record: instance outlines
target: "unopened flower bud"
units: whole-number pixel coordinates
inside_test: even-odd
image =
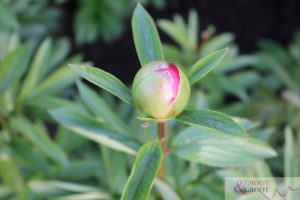
[[[132,88],[134,104],[143,116],[144,117],[150,117],[162,121],[175,117],[183,111],[189,99],[190,93],[190,85],[188,80],[185,74],[175,65],[171,63],[164,61],[154,61],[147,64],[140,69],[136,75],[134,79]]]

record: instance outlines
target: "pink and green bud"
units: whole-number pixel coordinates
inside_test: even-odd
[[[183,111],[189,99],[190,93],[190,85],[188,80],[185,74],[175,65],[165,61],[154,61],[147,64],[140,69],[136,75],[134,79],[132,88],[133,96],[133,101],[137,108],[144,117],[150,117],[162,121],[175,117]]]

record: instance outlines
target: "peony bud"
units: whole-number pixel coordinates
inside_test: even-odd
[[[132,88],[133,96],[133,101],[137,108],[144,117],[151,117],[156,119],[162,121],[175,117],[182,112],[186,105],[189,99],[190,93],[190,85],[188,80],[185,74],[175,65],[165,61],[154,61],[147,64],[140,69],[136,75],[134,79]]]

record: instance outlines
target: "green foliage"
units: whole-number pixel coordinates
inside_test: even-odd
[[[212,53],[206,56],[194,64],[189,71],[190,81],[191,84],[193,84],[198,81],[217,66],[218,64],[223,58],[228,51],[230,49],[226,48]]]
[[[104,41],[109,42],[121,36],[125,28],[124,23],[125,19],[129,16],[132,6],[129,0],[117,0],[113,1],[107,0],[91,0],[87,1],[83,0],[78,0],[79,8],[76,13],[75,20],[75,25],[76,41],[80,44],[88,43],[93,42],[98,38],[102,38]]]
[[[1,47],[2,56],[0,64],[1,77],[0,110],[0,150],[2,157],[3,164],[1,170],[1,180],[5,180],[4,184],[6,188],[5,192],[0,195],[2,199],[22,198],[28,198],[34,196],[27,182],[37,176],[50,178],[55,173],[51,165],[60,168],[67,167],[70,163],[67,154],[59,144],[53,141],[48,130],[46,121],[50,119],[46,109],[53,107],[60,106],[69,101],[58,98],[62,91],[66,91],[75,81],[78,77],[63,63],[69,49],[63,46],[69,43],[65,40],[60,40],[53,42],[49,39],[44,40],[37,50],[28,48],[28,46],[19,44],[18,34],[8,35],[3,35],[10,44]],[[75,56],[71,60],[75,62],[80,62],[80,56]],[[52,100],[52,105],[48,104]],[[60,52],[59,56],[55,53]],[[59,49],[56,47],[64,47]]]
[[[122,83],[121,81],[111,74],[104,71],[103,70],[92,67],[81,65],[80,66],[76,65],[70,65],[73,70],[80,75],[96,85],[106,90],[128,103],[131,103],[132,101],[131,93],[127,86]]]
[[[26,70],[28,66],[29,56],[29,48],[26,46],[21,46],[10,52],[9,53],[5,58],[1,64],[2,66],[0,70],[0,81],[1,79],[0,86],[0,94],[4,92],[8,89],[10,85],[14,85]]]
[[[135,199],[143,200],[147,200],[150,195],[150,190],[154,182],[154,180],[158,172],[162,158],[163,156],[159,141],[151,142],[144,145],[140,150],[137,155],[137,157],[130,176],[125,187],[124,192],[120,200],[137,200]]]
[[[174,140],[173,144],[175,153],[181,157],[190,161],[197,162],[211,166],[218,167],[234,167],[239,166],[246,165],[260,158],[267,158],[271,157],[276,156],[276,152],[267,145],[260,141],[255,139],[248,136],[243,137],[239,136],[235,136],[213,130],[207,128],[199,127],[195,128],[193,127],[189,127],[180,133]]]
[[[238,48],[233,42],[234,38],[233,34],[229,33],[214,35],[215,30],[213,26],[208,26],[207,29],[200,32],[199,21],[197,14],[194,10],[191,10],[189,14],[187,22],[179,15],[175,15],[173,21],[169,20],[158,20],[158,26],[176,43],[174,44],[167,43],[163,44],[163,50],[165,57],[165,59],[175,63],[185,68],[191,78],[191,84],[194,84],[194,96],[197,92],[195,90],[206,91],[205,98],[208,103],[206,107],[222,107],[226,96],[232,95],[246,102],[250,98],[246,90],[255,87],[258,82],[260,76],[258,72],[249,67],[257,63],[257,57],[246,55],[239,55]],[[201,79],[203,75],[204,75],[218,65],[218,67],[207,76],[205,78]],[[243,71],[240,71],[246,67],[250,69]],[[229,46],[230,50],[222,49]],[[201,80],[196,84],[194,83],[199,80]],[[233,113],[230,109],[229,113]]]
[[[140,4],[138,4],[133,14],[132,20],[132,24],[133,36],[136,49],[141,65],[142,66],[151,61],[160,60],[164,60],[164,57],[162,53],[162,49],[160,39],[155,25],[151,17],[144,9]]]
[[[62,165],[67,165],[68,162],[67,157],[60,147],[59,147],[51,141],[44,125],[40,123],[35,124],[31,124],[28,120],[20,117],[16,117],[11,119],[11,123],[14,128],[16,131],[21,133],[23,137],[27,139],[28,141],[36,146],[46,155],[55,161]]]
[[[260,74],[252,68],[244,68],[253,64],[266,76],[263,87],[269,91],[272,101],[266,100],[273,103],[275,98],[273,93],[283,88],[288,91],[279,102],[271,106],[291,104],[290,113],[296,113],[298,93],[297,70],[291,67],[299,64],[298,51],[299,38],[291,45],[290,54],[273,44],[265,45],[266,49],[256,57],[248,56],[239,56],[237,47],[233,43],[233,35],[228,33],[213,36],[213,29],[209,28],[200,34],[198,18],[195,11],[191,11],[187,23],[178,15],[174,17],[174,21],[161,20],[157,23],[178,45],[163,44],[163,50],[155,24],[150,16],[139,3],[132,16],[132,26],[135,45],[141,66],[151,61],[166,59],[182,66],[182,70],[188,74],[194,96],[189,107],[174,120],[169,120],[169,148],[167,153],[164,145],[165,139],[159,138],[154,127],[157,123],[157,119],[147,118],[137,118],[137,112],[132,103],[131,90],[117,78],[107,72],[80,63],[67,68],[67,64],[81,62],[80,56],[74,56],[68,59],[69,44],[65,39],[54,42],[50,39],[46,39],[36,48],[30,45],[20,45],[21,37],[17,34],[6,33],[0,34],[1,45],[0,52],[0,199],[124,199],[141,200],[161,198],[165,200],[196,199],[223,199],[225,176],[273,176],[273,164],[269,165],[263,160],[284,153],[284,176],[299,176],[298,149],[293,130],[298,131],[298,123],[289,123],[297,120],[297,114],[280,124],[291,124],[291,129],[285,129],[285,146],[276,153],[267,143],[274,137],[272,128],[261,128],[256,121],[228,116],[219,112],[202,108],[215,105],[221,108],[228,108],[228,113],[237,113],[235,108],[240,102],[229,108],[223,101],[225,95],[232,94],[245,101],[239,110],[245,110],[248,103],[256,102],[245,90],[255,87]],[[85,30],[88,34],[80,36],[79,43],[92,42],[98,37],[117,37],[108,32],[120,28],[116,26],[126,17],[120,9],[127,9],[126,1],[108,1],[81,1],[82,9],[80,31]],[[0,22],[13,29],[24,26],[19,17],[14,17],[14,9],[0,1],[0,10],[7,7],[0,15],[5,17]],[[80,80],[79,75],[104,90],[99,93]],[[101,22],[102,16],[104,20],[103,25],[115,26],[108,30],[94,28],[94,23]],[[155,177],[163,165],[165,170],[164,180]],[[279,75],[281,82],[277,85],[270,84],[270,80],[274,80]],[[78,94],[71,88],[76,81]],[[275,74],[269,73],[269,67],[273,67]],[[96,20],[85,21],[94,16]],[[278,68],[278,66],[290,66],[286,68]],[[120,13],[110,12],[116,9]],[[105,6],[98,10],[100,4]]]
[[[11,32],[9,31],[17,32],[21,38],[25,38],[28,43],[32,43],[34,45],[38,45],[38,42],[48,34],[57,31],[58,18],[59,20],[63,12],[58,7],[54,7],[49,0],[34,1],[32,0],[10,0],[6,1],[2,0],[0,2],[0,21],[1,29],[0,34],[3,34],[3,32]]]
[[[286,49],[276,42],[269,40],[264,40],[260,42],[261,51],[257,52],[257,57],[259,61],[256,66],[264,75],[263,79],[262,86],[258,88],[255,94],[258,97],[251,102],[255,107],[260,108],[259,114],[269,112],[267,123],[272,125],[283,126],[289,125],[293,129],[300,130],[300,127],[298,122],[300,115],[299,109],[300,107],[300,76],[299,69],[300,63],[296,53],[300,51],[300,34],[298,31],[295,35],[294,39]],[[277,93],[281,93],[280,98],[277,98]],[[275,117],[280,116],[282,117]]]
[[[77,0],[78,8],[75,14],[75,24],[74,28],[76,35],[76,40],[78,44],[82,44],[94,42],[100,38],[108,43],[119,38],[123,34],[126,29],[124,25],[126,20],[128,19],[133,9],[136,2],[140,2],[146,5],[150,4],[154,5],[154,7],[159,9],[164,7],[165,0],[143,0],[139,1],[135,0],[134,1],[128,0],[91,0],[87,1],[83,0]]]
[[[225,167],[240,166],[248,165],[257,160],[276,156],[276,152],[268,145],[263,141],[254,138],[248,135],[245,129],[237,122],[228,116],[214,111],[206,110],[191,110],[182,112],[177,118],[179,122],[194,126],[183,130],[175,138],[172,144],[172,151],[168,153],[184,158],[194,164],[199,163],[211,166]],[[148,140],[149,135],[141,136],[123,131],[120,132],[120,127],[109,120],[115,120],[118,116],[112,114],[107,104],[88,88],[79,82],[78,86],[83,101],[93,114],[101,118],[95,119],[82,111],[75,112],[67,108],[56,109],[51,111],[52,115],[55,119],[75,132],[110,148],[128,153],[134,153],[133,146],[131,146],[137,138],[141,138],[143,142]],[[161,148],[158,142],[150,142],[142,147],[137,155],[136,161],[133,167],[123,193],[121,199],[148,199],[149,194],[153,184],[154,179],[160,167],[160,163],[162,155]],[[164,59],[160,48],[161,44],[154,22],[148,13],[147,13],[139,3],[134,12],[132,20],[133,35],[137,52],[141,65],[157,59]],[[108,91],[127,103],[130,102],[130,90],[114,76],[102,70],[85,66],[71,65],[71,68],[84,78],[103,89]],[[195,83],[215,67],[229,50],[225,48],[221,50],[217,50],[196,62],[196,64],[191,63],[190,82]],[[166,183],[157,183],[165,185],[165,190],[158,190],[162,193],[167,189],[171,196],[177,198],[178,196]],[[130,118],[135,123],[128,122],[134,126],[126,130],[136,130],[136,113],[133,113],[134,119]],[[181,18],[177,18],[179,25],[183,28],[184,24]],[[156,119],[145,118],[144,120],[156,123]],[[109,133],[105,126],[110,126],[114,132]],[[195,25],[195,15],[192,15],[190,21]],[[192,35],[196,28],[190,27],[189,34]],[[244,121],[243,126],[253,127]],[[171,132],[178,132],[178,129],[173,128]],[[186,126],[175,123],[183,129]],[[183,165],[185,161],[177,161]],[[102,107],[94,108],[98,105],[103,105]],[[168,198],[168,195],[162,195],[163,197]],[[103,117],[107,111],[108,116]],[[168,177],[173,176],[170,173]],[[163,139],[159,142],[163,143]]]
[[[206,109],[203,109],[199,110],[187,110],[180,114],[176,119],[182,122],[187,124],[192,125],[199,127],[204,127],[209,128],[222,133],[239,136],[246,136],[247,134],[243,128],[236,122],[228,116],[224,114],[214,111]]]
[[[135,154],[136,149],[139,145],[136,141],[124,135],[118,133],[105,127],[105,124],[98,121],[87,115],[82,114],[82,111],[79,112],[78,110],[70,108],[58,108],[60,109],[55,109],[50,112],[53,118],[63,125],[86,138],[90,139],[99,143],[110,147],[117,150],[131,154]]]

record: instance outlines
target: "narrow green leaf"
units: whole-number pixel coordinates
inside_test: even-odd
[[[69,164],[69,165],[65,167],[61,167],[57,168],[55,175],[55,177],[61,178],[63,180],[70,180],[79,181],[93,177],[99,177],[103,175],[104,168],[99,160],[99,157],[90,157],[92,158],[87,158],[72,160]]]
[[[16,164],[13,160],[13,159],[8,153],[3,151],[4,152],[0,152],[0,174],[1,182],[3,183],[7,186],[12,190],[18,193],[19,192],[21,192],[24,187],[23,178]]]
[[[55,138],[54,139],[57,144],[67,153],[71,153],[76,150],[80,148],[86,144],[88,140],[85,138],[77,134],[72,134],[74,133],[70,130],[62,126],[59,126],[55,134]]]
[[[53,200],[94,200],[92,199],[99,200],[106,200],[111,199],[110,195],[108,193],[100,192],[87,192],[83,193],[79,193],[68,195],[63,196],[52,199]]]
[[[169,20],[159,20],[158,23],[159,28],[161,29],[168,35],[177,43],[182,47],[187,47],[185,46],[189,44],[188,42],[188,39],[186,34],[186,30],[184,29],[180,29],[180,27],[176,26],[176,24]]]
[[[234,41],[234,35],[231,33],[223,33],[216,36],[215,36],[204,43],[202,47],[201,46],[200,56],[205,56],[213,52],[226,47],[229,46],[231,46],[233,41]]]
[[[101,152],[103,163],[105,167],[105,173],[109,187],[110,191],[114,193],[115,194],[122,194],[122,192],[126,183],[128,177],[127,170],[127,166],[126,157],[121,153],[108,148],[104,146],[101,146]]]
[[[69,100],[57,97],[51,96],[40,96],[36,98],[35,97],[34,101],[28,101],[28,105],[33,107],[36,108],[42,108],[40,109],[47,110],[52,109],[60,107],[68,106],[71,104],[73,104],[73,102]],[[74,104],[76,104],[75,102]],[[77,104],[79,104],[78,102]]]
[[[34,58],[31,66],[27,76],[24,82],[20,95],[20,100],[22,100],[35,88],[38,83],[42,78],[41,74],[43,70],[43,68],[45,68],[47,64],[47,60],[51,49],[51,40],[47,37],[42,43],[38,49]]]
[[[228,73],[248,67],[257,65],[258,59],[256,56],[248,55],[239,55],[239,56],[235,54],[236,55],[229,55],[233,49],[232,47],[229,53],[228,51],[228,53],[224,59],[220,64],[216,71],[220,73]]]
[[[229,49],[228,48],[224,48],[226,49],[223,49],[213,52],[202,58],[193,65],[190,69],[188,74],[189,76],[190,83],[191,85],[197,82],[198,81],[215,68],[225,56]]]
[[[1,29],[15,29],[19,27],[19,24],[15,15],[9,4],[11,2],[7,2],[3,0],[0,0],[0,19]]]
[[[64,166],[68,164],[68,159],[67,157],[60,147],[55,144],[49,137],[47,133],[41,125],[42,124],[33,124],[28,120],[24,118],[20,117],[15,117],[13,118],[12,119],[12,126],[19,132],[27,139],[32,143],[38,147],[42,152],[50,158]]]
[[[297,150],[297,146],[296,146],[294,137],[291,129],[290,128],[286,128],[285,131],[285,137],[284,156],[284,173],[285,177],[298,177],[299,175],[299,171],[300,167],[299,162],[299,154]]]
[[[162,152],[161,147],[159,141],[155,141],[153,142],[149,142],[142,147],[139,151],[134,165],[130,176],[125,187],[121,200],[147,200],[150,194],[151,189],[154,183],[155,178],[158,172],[162,158]]]
[[[199,22],[197,12],[195,10],[191,10],[189,13],[188,24],[187,33],[189,44],[189,45],[193,51],[194,50],[197,48],[198,41],[199,29]]]
[[[47,66],[48,67],[43,68],[43,71],[41,72],[42,76],[46,75],[57,68],[58,67],[60,67],[63,62],[65,66],[66,65],[70,63],[70,62],[75,63],[81,62],[82,58],[82,56],[80,55],[76,55],[69,59],[65,62],[67,58],[67,56],[70,52],[70,43],[68,39],[64,38],[59,38],[61,39],[56,39],[52,46],[51,51],[49,57],[50,58],[48,63]]]
[[[111,199],[110,195],[102,189],[88,185],[79,184],[70,182],[65,182],[57,180],[45,180],[47,181],[39,180],[33,180],[29,182],[29,186],[32,191],[41,198],[42,197],[49,199],[47,198],[53,197],[50,199],[55,200],[77,200],[98,199]]]
[[[259,140],[249,137],[243,137],[228,135],[221,134],[220,132],[210,129],[202,127],[189,127],[183,131],[174,139],[173,144],[175,154],[187,160],[200,163],[211,166],[218,167],[229,167],[244,166],[256,160],[276,156],[276,152],[267,144]]]
[[[46,158],[41,152],[39,148],[35,148],[28,144],[28,142],[22,138],[23,139],[18,138],[14,138],[14,139],[11,144],[12,151],[14,152],[16,158],[20,160],[23,164],[33,171],[37,171],[42,172],[47,175],[51,174],[50,173],[50,169],[47,162]]]
[[[159,192],[162,197],[163,200],[181,200],[181,199],[175,191],[166,183],[158,179],[156,179],[155,182],[155,186],[156,188]]]
[[[26,99],[28,102],[28,100],[38,96],[45,95],[52,95],[57,94],[67,88],[71,86],[77,80],[78,76],[78,75],[73,72],[70,68],[66,67],[62,67],[49,76],[49,77],[40,84],[38,85],[36,89],[31,92]]]
[[[111,74],[100,69],[93,67],[81,65],[77,65],[71,64],[70,66],[74,71],[87,80],[94,84],[118,97],[122,100],[127,103],[132,103],[132,99],[131,92],[128,87],[124,84],[117,78]]]
[[[29,182],[30,189],[31,188],[35,193],[40,194],[44,194],[44,196],[47,192],[50,195],[57,194],[61,192],[61,191],[78,192],[89,192],[98,191],[100,190],[96,187],[69,182],[65,182],[57,180],[44,180],[46,181],[40,180],[33,180]]]
[[[62,66],[49,75],[49,76],[38,85],[35,90],[31,92],[28,96],[28,99],[37,98],[35,97],[41,96],[57,94],[73,84],[78,77],[79,76],[72,71],[69,67],[67,67],[68,63],[73,62],[79,62],[81,61],[81,57],[77,55],[72,57],[62,64]]]
[[[256,128],[260,125],[261,125],[261,123],[257,121],[253,121],[249,119],[240,117],[230,117],[239,124],[245,131],[249,131]]]
[[[66,108],[62,108],[51,110],[50,113],[55,120],[67,128],[82,136],[101,144],[109,147],[116,150],[131,154],[135,154],[136,150],[139,146],[135,139],[124,135],[109,129],[103,124],[91,117],[81,113],[74,111],[67,107]]]
[[[21,77],[26,70],[27,69],[29,60],[30,54],[29,48],[26,46],[21,46],[8,53],[3,60],[0,65],[0,95],[4,92],[11,86],[15,84]]]
[[[246,131],[235,121],[231,118],[225,114],[210,110],[206,109],[201,109],[197,110],[187,110],[180,114],[176,119],[186,124],[187,124],[199,127],[205,127],[224,133],[232,135],[245,136],[247,135]]]
[[[98,116],[102,117],[118,131],[121,133],[125,133],[128,134],[129,132],[129,128],[115,113],[104,100],[100,95],[96,93],[84,84],[81,82],[77,82],[77,86],[79,90],[80,96],[83,101],[92,113],[93,113]]]
[[[151,61],[158,60],[164,60],[161,43],[160,40],[159,35],[154,22],[150,15],[147,12],[142,6],[139,2],[134,11],[132,19],[132,28],[134,41],[136,49],[141,65],[142,66],[147,63]]]

